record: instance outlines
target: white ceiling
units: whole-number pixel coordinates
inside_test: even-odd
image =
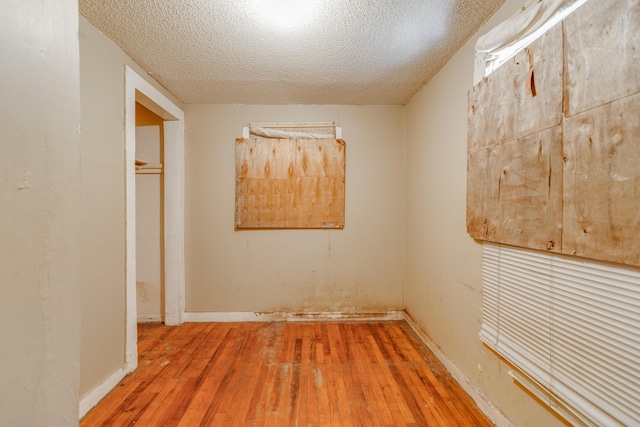
[[[80,12],[165,87],[185,103],[294,104],[405,104],[506,0],[79,0]],[[267,1],[288,3],[284,13],[274,15],[275,7]],[[296,10],[299,5],[311,5],[308,13]],[[293,17],[285,16],[295,11],[301,15]]]

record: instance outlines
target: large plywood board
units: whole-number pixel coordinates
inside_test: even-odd
[[[252,138],[236,140],[236,229],[286,228],[344,228],[345,174],[345,144],[343,140],[329,139],[267,139]]]
[[[555,97],[549,112],[545,104],[523,103],[519,97],[521,81],[519,68],[527,58],[522,53],[511,63],[496,72],[470,92],[468,163],[467,228],[473,238],[525,247],[558,251],[563,253],[636,266],[640,266],[640,106],[640,1],[601,0],[588,2],[556,28],[563,28],[564,52],[563,64],[558,73],[564,80],[560,93],[564,117],[561,126],[553,129],[553,136],[545,135],[547,131],[530,133],[534,129],[558,118]],[[561,48],[554,50],[550,39],[546,41],[548,49],[540,45],[533,48],[534,75],[537,76],[536,51],[555,64]],[[532,150],[536,142],[541,143],[537,157]],[[543,185],[546,167],[549,171],[547,186]],[[540,94],[536,76],[536,93]]]
[[[470,155],[468,169],[468,199],[467,224],[469,234],[476,239],[491,241],[522,247],[559,252],[562,246],[562,126],[558,126]]]
[[[565,123],[564,157],[566,162],[564,176],[564,253],[620,263],[640,266],[640,93],[591,110],[567,119]]]
[[[571,116],[630,95],[640,92],[640,1],[597,0],[586,3],[564,21],[565,41],[565,115]]]
[[[467,227],[467,231],[471,237],[481,240],[495,241],[496,231],[495,224],[489,222],[490,209],[494,207],[492,201],[496,199],[496,177],[492,177],[490,173],[491,169],[489,165],[489,148],[470,153],[469,152],[467,164],[467,211],[466,215]]]
[[[520,138],[561,124],[562,120],[563,50],[562,27],[556,26],[472,88],[469,93],[468,138],[468,152],[474,152]]]

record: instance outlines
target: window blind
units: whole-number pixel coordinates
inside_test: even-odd
[[[556,411],[577,425],[610,426],[638,425],[640,418],[640,270],[608,265],[556,255],[485,243],[483,259],[483,323],[480,335],[483,342],[510,362],[519,372],[513,372],[513,377]]]

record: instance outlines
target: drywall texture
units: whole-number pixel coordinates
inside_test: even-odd
[[[137,65],[85,19],[80,16],[80,73],[82,116],[82,158],[81,181],[82,219],[80,224],[82,252],[80,276],[81,281],[82,329],[80,397],[85,395],[124,365],[125,350],[125,249],[124,140],[125,136],[124,121],[124,69],[125,65],[132,67],[137,73],[154,83]],[[173,99],[169,93],[162,92]]]
[[[522,427],[562,425],[556,417],[513,383],[508,374],[509,367],[480,343],[478,336],[481,324],[482,287],[481,266],[482,245],[473,241],[466,233],[467,93],[473,82],[474,51],[473,47],[478,36],[515,12],[522,4],[522,0],[509,0],[499,11],[407,105],[407,217],[406,224],[407,246],[405,302],[407,311],[442,350],[513,424]]]
[[[0,18],[0,94],[0,207],[0,282],[2,289],[0,300],[0,339],[2,343],[0,371],[0,426],[77,426],[80,334],[80,308],[78,295],[79,231],[76,227],[80,217],[79,194],[79,172],[80,150],[78,131],[80,114],[77,1],[71,0],[52,1],[45,0],[8,0],[3,3]]]
[[[402,294],[404,246],[404,144],[405,108],[400,106],[267,106],[185,105],[186,143],[186,308],[187,312],[360,311],[394,310],[403,308]],[[250,122],[285,122],[289,121],[317,122],[332,121],[342,127],[346,148],[345,230],[254,230],[234,231],[235,141]]]

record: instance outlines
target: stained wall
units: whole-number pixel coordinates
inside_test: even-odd
[[[80,269],[82,318],[81,371],[80,392],[81,399],[121,368],[125,362],[125,258],[125,131],[124,123],[125,93],[125,65],[129,66],[155,86],[179,106],[174,97],[157,84],[110,40],[83,17],[80,17],[80,83],[82,111],[81,162],[81,219],[76,226],[80,231],[82,252]]]
[[[225,105],[185,105],[186,144],[186,312],[341,311],[350,312],[398,310],[403,308],[404,210],[404,140],[405,108],[401,106]],[[314,122],[333,121],[342,128],[346,147],[345,226],[343,230],[234,230],[235,191],[235,139],[242,136],[242,127],[252,122],[287,122],[291,121]]]
[[[508,374],[509,367],[482,344],[478,336],[482,320],[482,245],[468,236],[466,227],[467,127],[468,90],[472,87],[474,70],[474,45],[478,37],[514,13],[522,4],[522,0],[508,0],[503,6],[407,105],[407,148],[406,227],[407,245],[405,293],[406,310],[440,349],[469,379],[472,385],[491,402],[516,426],[561,426],[560,421],[533,398],[515,384]]]
[[[0,300],[0,339],[2,343],[0,371],[0,426],[77,426],[79,373],[80,319],[79,279],[80,235],[77,225],[80,219],[80,140],[79,135],[80,111],[77,1],[71,0],[52,1],[43,0],[11,0],[3,2],[0,17],[0,94],[0,282],[2,289]]]

